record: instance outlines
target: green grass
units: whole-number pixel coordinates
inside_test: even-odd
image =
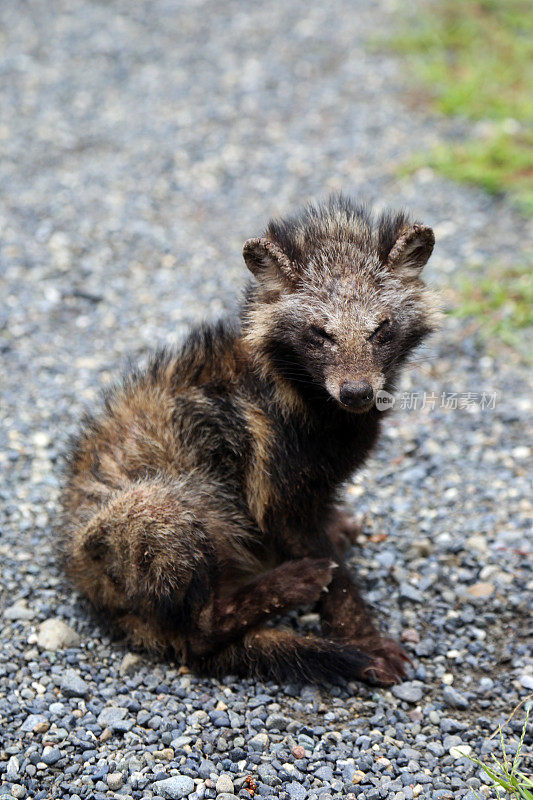
[[[505,191],[512,196],[524,214],[533,215],[533,134],[525,134],[519,137],[498,131],[487,140],[475,140],[455,145],[441,144],[432,151],[412,161],[403,171],[410,172],[422,166],[428,165],[445,176],[459,182],[479,185],[492,194],[499,194]]]
[[[526,213],[533,214],[533,3],[529,0],[439,0],[434,4],[426,4],[407,30],[394,40],[394,47],[406,57],[418,80],[429,92],[437,108],[444,113],[484,122],[479,137],[462,143],[444,144],[409,165],[411,170],[424,163],[453,179],[479,185],[492,193],[506,192],[515,199]]]
[[[460,279],[457,287],[458,293],[455,299],[455,307],[452,313],[456,316],[475,319],[485,337],[490,339],[496,337],[511,346],[519,346],[525,339],[524,332],[533,326],[533,264],[505,269],[496,267],[481,274]]]
[[[467,758],[477,764],[494,784],[498,797],[508,796],[520,800],[533,800],[533,781],[531,774],[527,775],[519,768],[523,759],[522,751],[530,710],[526,705],[526,714],[521,736],[515,757],[512,762],[507,755],[501,725],[499,731],[503,759],[499,761],[492,753],[493,764],[486,764],[476,757],[465,754]]]

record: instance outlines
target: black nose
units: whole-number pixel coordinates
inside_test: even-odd
[[[374,394],[371,384],[366,379],[353,382],[346,382],[340,386],[340,400],[344,405],[355,409],[365,407],[373,400]]]

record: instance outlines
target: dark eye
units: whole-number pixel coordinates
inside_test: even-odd
[[[386,319],[382,321],[370,335],[368,338],[368,341],[378,340],[382,342],[388,341],[392,339],[393,337],[392,331],[390,329],[390,319]]]
[[[311,325],[309,331],[310,329],[311,336],[314,340],[335,342],[334,337],[327,333],[324,329],[314,325]]]

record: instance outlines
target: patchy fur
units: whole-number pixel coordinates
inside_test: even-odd
[[[138,646],[172,653],[202,672],[252,674],[265,678],[328,681],[353,678],[388,685],[403,677],[406,657],[400,646],[378,633],[349,571],[340,564],[346,525],[335,513],[339,490],[375,444],[382,418],[374,403],[377,390],[393,390],[399,368],[413,348],[434,328],[437,316],[434,299],[418,277],[434,246],[432,229],[410,222],[405,214],[384,214],[375,219],[365,207],[338,195],[322,206],[310,206],[295,217],[270,222],[264,236],[249,240],[244,247],[244,260],[257,281],[247,289],[240,319],[194,329],[179,350],[156,354],[145,371],[132,374],[106,396],[103,410],[87,418],[70,455],[67,481],[63,494],[64,518],[61,541],[66,570],[80,589]],[[264,624],[284,611],[317,602],[323,619],[324,637],[308,637]]]

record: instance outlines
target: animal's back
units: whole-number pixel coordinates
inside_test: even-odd
[[[236,345],[236,331],[230,324],[194,330],[179,350],[156,353],[146,369],[127,376],[121,385],[107,392],[101,413],[86,418],[81,432],[72,447],[68,465],[68,478],[63,496],[64,518],[61,543],[66,571],[98,607],[116,615],[119,626],[137,643],[157,648],[159,640],[168,645],[168,636],[159,630],[161,607],[166,617],[181,605],[191,613],[190,605],[206,600],[198,588],[209,574],[229,562],[241,562],[243,574],[258,568],[246,546],[255,529],[243,503],[236,502],[243,482],[247,439],[245,421],[238,412],[246,402],[238,391],[244,366]],[[182,609],[176,618],[185,616]]]
[[[217,394],[228,397],[238,384],[241,367],[235,352],[236,332],[232,326],[220,324],[215,327],[204,326],[191,333],[180,349],[162,351],[153,355],[146,369],[136,371],[126,376],[122,383],[105,393],[103,407],[97,414],[86,416],[81,431],[73,443],[68,461],[68,481],[63,501],[72,513],[85,504],[99,504],[114,491],[155,475],[177,477],[192,470],[209,471],[206,449],[216,449],[226,444],[227,428],[231,423],[228,407],[225,420]]]

